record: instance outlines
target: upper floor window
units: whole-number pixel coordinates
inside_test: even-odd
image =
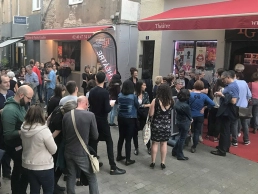
[[[36,11],[41,9],[41,0],[32,0],[32,7],[33,11]]]
[[[78,4],[83,2],[83,0],[68,0],[68,4],[71,5]]]

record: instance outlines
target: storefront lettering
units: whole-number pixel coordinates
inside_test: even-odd
[[[258,25],[258,21],[252,21],[252,25],[258,26],[256,25]]]
[[[170,28],[170,25],[168,24],[163,23],[159,23],[154,25],[156,26],[155,27],[159,29],[166,29]]]
[[[90,35],[72,35],[72,39],[79,40],[86,40],[92,36]]]
[[[107,74],[111,77],[113,76],[113,73],[110,66],[109,65],[109,64],[106,59],[105,56],[104,56],[102,51],[98,51],[97,54],[99,59],[101,63],[104,67]]]
[[[251,31],[251,32],[247,29],[240,29],[238,33],[239,34],[244,34],[245,36],[245,37],[249,38],[253,38],[255,36],[256,32],[255,31]]]

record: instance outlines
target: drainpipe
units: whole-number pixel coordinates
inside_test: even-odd
[[[21,1],[17,0],[17,13],[18,17],[20,14],[20,10],[18,9],[20,9],[20,5],[19,2]]]

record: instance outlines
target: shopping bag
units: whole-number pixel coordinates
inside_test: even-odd
[[[150,129],[151,122],[149,118],[149,114],[147,117],[146,123],[143,129],[143,141],[145,146],[149,141],[151,136],[151,127]]]

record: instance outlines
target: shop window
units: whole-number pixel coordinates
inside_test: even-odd
[[[217,41],[175,41],[175,50],[174,57],[173,72],[177,74],[180,69],[184,69],[186,73],[187,72],[190,72],[191,68],[200,68],[207,71],[214,71],[216,61],[216,57]]]
[[[68,66],[74,71],[80,71],[81,63],[80,64],[81,54],[81,42],[79,41],[68,41],[66,42],[58,42],[58,62],[59,62],[61,66]]]
[[[83,0],[68,0],[68,4],[71,5],[82,3],[83,3]]]
[[[32,7],[33,11],[36,11],[41,9],[41,0],[32,0]]]

